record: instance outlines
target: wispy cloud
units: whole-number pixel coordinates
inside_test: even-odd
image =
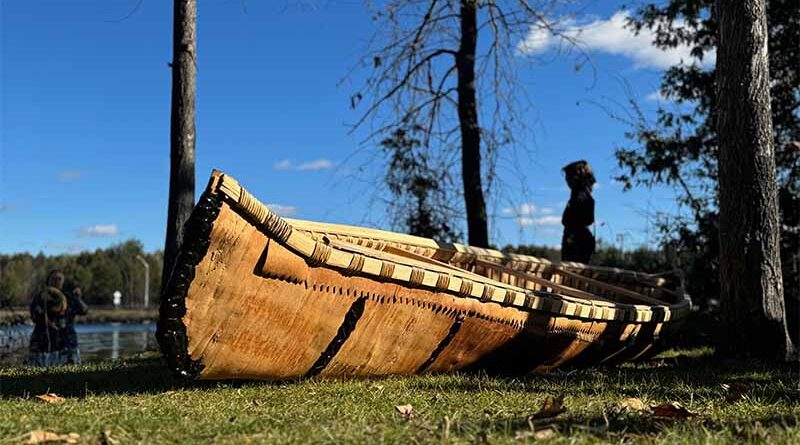
[[[652,92],[645,96],[646,101],[657,102],[672,102],[673,99],[669,96],[667,96],[663,95],[661,91],[657,89],[657,91]]]
[[[691,55],[691,47],[687,45],[679,45],[673,48],[663,49],[653,46],[654,32],[645,28],[637,34],[626,25],[630,16],[628,11],[619,11],[607,19],[600,19],[581,24],[574,21],[564,21],[558,31],[561,35],[554,36],[551,32],[540,25],[532,25],[525,39],[517,44],[517,53],[525,55],[543,53],[551,49],[563,46],[566,38],[577,42],[584,49],[591,52],[597,52],[626,57],[632,60],[636,68],[651,68],[664,69],[680,63],[687,64],[698,63],[703,66],[712,66],[715,62],[715,53],[709,53],[701,62]],[[682,27],[682,21],[676,21],[675,26]]]
[[[64,182],[79,180],[82,176],[82,171],[69,169],[61,171],[58,175],[58,180]]]
[[[89,250],[87,246],[83,244],[77,243],[69,243],[49,242],[45,242],[42,246],[43,248],[48,249],[65,252],[72,253],[78,253]]]
[[[285,170],[308,171],[326,170],[332,168],[336,165],[332,160],[326,159],[317,159],[296,164],[294,164],[290,159],[284,159],[273,164],[273,170]]]
[[[501,213],[506,216],[514,216],[514,222],[520,226],[526,227],[531,226],[556,226],[561,225],[561,217],[554,215],[555,211],[552,207],[541,207],[529,202],[523,203],[515,207],[506,207],[501,209]]]
[[[323,170],[332,168],[334,165],[333,161],[326,159],[319,159],[303,163],[298,166],[296,170],[306,171]]]
[[[288,159],[284,159],[282,160],[277,162],[273,164],[273,169],[276,170],[288,170],[292,168],[292,164],[290,160]]]
[[[533,217],[520,217],[515,219],[515,222],[519,225],[524,227],[531,226],[556,226],[561,225],[561,218],[557,216],[553,215],[543,215],[545,216]]]
[[[98,224],[96,225],[83,227],[79,229],[80,236],[87,237],[114,237],[119,235],[119,227],[115,224]]]
[[[8,212],[9,211],[13,209],[15,207],[11,204],[5,203],[0,203],[0,213]]]
[[[286,217],[290,217],[295,216],[297,212],[297,208],[293,206],[284,205],[280,204],[267,204],[268,208],[280,216]]]
[[[538,209],[536,205],[532,203],[523,203],[516,207],[505,207],[500,211],[505,215],[526,216],[532,215],[538,211]]]

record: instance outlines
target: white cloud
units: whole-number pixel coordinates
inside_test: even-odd
[[[297,212],[297,208],[293,206],[289,206],[280,204],[267,204],[268,208],[280,216],[287,217],[295,216]]]
[[[334,165],[333,161],[326,159],[319,159],[311,161],[300,164],[297,168],[297,170],[304,171],[311,171],[329,169],[333,167]]]
[[[561,226],[561,217],[555,214],[555,209],[552,207],[539,207],[532,203],[524,203],[516,207],[507,207],[502,209],[501,214],[514,217],[514,222],[520,226],[526,227],[529,226]]]
[[[672,102],[673,99],[669,96],[662,95],[662,91],[658,90],[653,92],[644,97],[647,101],[656,102]]]
[[[273,170],[286,170],[309,171],[325,170],[333,168],[335,164],[333,161],[326,159],[318,159],[305,162],[295,165],[288,159],[284,159],[273,164]]]
[[[600,19],[584,24],[577,24],[573,21],[565,21],[558,32],[564,36],[555,35],[539,25],[532,25],[525,39],[517,44],[517,52],[521,54],[537,54],[564,45],[564,37],[573,40],[586,50],[626,57],[632,60],[636,68],[651,68],[664,69],[680,63],[689,64],[696,63],[697,59],[691,56],[691,46],[681,45],[674,48],[662,49],[653,45],[654,33],[648,29],[642,29],[638,35],[626,26],[630,14],[625,11],[619,11],[606,20]],[[708,53],[702,63],[703,67],[713,65],[715,58],[715,53]],[[681,22],[676,22],[676,26],[681,26]]]
[[[555,43],[550,31],[544,27],[539,25],[531,25],[526,38],[517,45],[517,52],[521,54],[534,54],[544,52]]]
[[[546,215],[538,217],[520,217],[515,219],[515,222],[519,225],[524,227],[529,226],[556,226],[561,225],[561,218],[557,216],[553,215]]]
[[[537,207],[532,203],[523,203],[516,207],[506,207],[501,210],[503,214],[507,215],[522,216],[528,216],[532,215],[538,211]]]
[[[292,165],[290,160],[288,159],[284,159],[280,161],[273,164],[273,169],[276,170],[287,170],[292,168]]]
[[[98,225],[89,226],[80,228],[79,232],[81,236],[100,237],[113,237],[119,235],[119,227],[115,224],[96,224]]]
[[[82,172],[78,170],[64,170],[58,174],[58,180],[64,182],[77,180],[81,178]]]

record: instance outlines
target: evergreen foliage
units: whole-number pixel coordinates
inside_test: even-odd
[[[0,255],[0,306],[26,306],[32,297],[43,286],[46,275],[50,270],[57,269],[63,271],[66,277],[66,288],[81,287],[84,299],[87,303],[95,305],[112,305],[112,294],[118,290],[123,294],[123,305],[141,305],[144,291],[144,272],[142,264],[135,258],[140,254],[150,265],[150,289],[160,289],[161,275],[162,252],[145,253],[142,243],[136,240],[129,240],[105,249],[98,249],[93,252],[86,252],[48,256],[41,254],[19,253],[7,255]],[[157,304],[159,296],[151,294],[151,304]]]

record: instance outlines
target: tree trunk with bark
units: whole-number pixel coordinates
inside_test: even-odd
[[[481,179],[480,129],[478,119],[475,79],[475,69],[477,38],[477,5],[475,0],[460,0],[460,46],[456,55],[458,105],[462,150],[462,171],[463,189],[467,216],[468,244],[480,247],[489,247],[486,207]]]
[[[195,172],[195,101],[196,79],[196,0],[175,0],[173,16],[173,60],[171,64],[172,77],[170,148],[170,182],[168,204],[167,226],[164,253],[162,288],[167,283],[178,252],[183,241],[183,227],[194,206]]]
[[[772,359],[785,360],[793,355],[793,346],[786,327],[779,246],[780,230],[778,212],[768,66],[766,9],[765,0],[717,0],[715,12],[718,16],[719,40],[716,59],[719,162],[720,250],[721,301],[727,337],[722,339],[721,352],[733,355],[746,355]]]

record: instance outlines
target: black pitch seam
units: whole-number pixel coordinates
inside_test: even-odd
[[[362,297],[354,301],[346,314],[342,323],[338,329],[337,333],[306,374],[306,377],[312,377],[317,375],[324,370],[337,354],[345,342],[356,328],[357,323],[363,314],[367,297]]]
[[[464,319],[464,315],[458,315],[451,326],[447,335],[443,338],[432,352],[429,358],[417,369],[417,374],[422,373],[435,362],[438,357],[451,342],[462,326]]]

